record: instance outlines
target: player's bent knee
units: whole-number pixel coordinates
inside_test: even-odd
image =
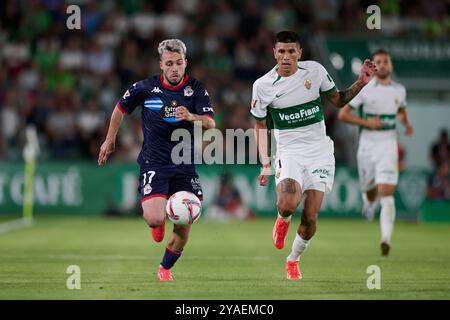
[[[150,227],[157,227],[164,223],[164,219],[160,217],[148,216],[147,217],[144,213],[144,217]]]
[[[278,209],[279,213],[283,216],[287,216],[291,215],[295,212],[297,208],[297,204],[291,201],[280,201],[278,204]]]
[[[395,192],[396,187],[395,185],[385,184],[381,184],[379,185],[378,186],[378,190],[377,190],[381,198],[382,197],[393,196]]]

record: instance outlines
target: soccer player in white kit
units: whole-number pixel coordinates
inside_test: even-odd
[[[256,118],[255,127],[256,138],[263,168],[258,178],[260,185],[265,186],[271,173],[270,157],[268,155],[268,143],[267,126],[268,118],[272,122],[277,149],[275,163],[275,176],[277,195],[277,205],[278,215],[272,234],[275,247],[281,250],[284,246],[291,218],[304,196],[305,200],[300,222],[291,252],[287,258],[286,269],[288,279],[301,279],[302,276],[299,269],[299,259],[316,230],[316,221],[326,189],[330,191],[333,183],[335,162],[333,141],[326,135],[325,124],[320,94],[324,94],[336,107],[343,107],[367,84],[377,68],[367,59],[364,63],[357,81],[345,91],[338,91],[332,79],[320,63],[313,61],[300,61],[302,51],[298,35],[290,30],[277,33],[275,46],[273,50],[277,65],[253,84],[253,94],[250,113]]]
[[[377,196],[380,196],[381,211],[380,216],[381,238],[381,252],[384,257],[389,254],[396,211],[393,197],[398,180],[398,147],[396,127],[397,117],[404,127],[406,136],[412,136],[413,129],[408,119],[406,108],[406,91],[404,86],[392,80],[391,76],[393,68],[390,56],[387,51],[380,49],[374,53],[372,58],[377,68],[376,75],[349,104],[340,110],[339,119],[343,121],[361,126],[357,157],[357,164],[360,183],[363,193],[363,214],[368,221],[373,220]],[[352,108],[358,110],[359,116],[352,113]]]

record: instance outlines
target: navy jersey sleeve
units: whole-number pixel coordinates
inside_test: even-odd
[[[214,113],[213,109],[208,92],[207,91],[200,82],[197,81],[194,91],[195,93],[195,106],[194,106],[196,114],[201,115],[207,115],[212,117],[213,118],[214,117]]]
[[[137,106],[141,105],[143,101],[143,95],[144,89],[141,83],[137,82],[128,88],[128,89],[124,94],[118,101],[118,105],[121,111],[125,113],[130,114],[135,110]]]

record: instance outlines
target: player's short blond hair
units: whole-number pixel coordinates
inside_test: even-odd
[[[166,52],[175,52],[179,53],[184,57],[186,57],[186,46],[181,40],[177,39],[166,39],[161,42],[158,46],[158,52],[160,57],[162,57],[163,53]]]

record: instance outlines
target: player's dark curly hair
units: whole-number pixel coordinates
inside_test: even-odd
[[[274,42],[291,43],[298,43],[301,48],[300,36],[296,32],[292,31],[282,31],[277,33],[275,39],[276,41]]]

